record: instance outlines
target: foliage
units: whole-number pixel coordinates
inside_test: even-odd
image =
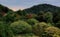
[[[53,19],[52,21],[53,17],[53,14],[50,12],[46,12],[40,11],[38,14],[38,16],[36,18],[38,21],[43,22],[43,21],[49,23],[53,23]]]
[[[32,29],[31,24],[30,26],[27,22],[23,21],[17,21],[15,22],[14,22],[10,25],[14,33],[18,34],[19,33],[28,33],[32,31]]]
[[[15,13],[14,13],[11,11],[10,11],[3,17],[3,21],[9,22],[13,22],[15,18]]]
[[[13,11],[7,7],[4,6],[0,4],[0,13],[4,12],[7,13],[9,11]]]
[[[37,35],[41,37],[49,37],[47,36],[52,37],[56,37],[54,36],[59,37],[60,35],[60,29],[56,27],[52,26],[51,25],[51,24],[43,22],[41,22],[39,23],[35,25],[34,24],[33,31],[36,35]]]
[[[51,27],[53,26],[46,28],[45,31],[49,37],[50,36],[55,37],[59,37],[60,35],[60,29],[56,27]]]
[[[1,21],[0,22],[0,37],[13,37],[13,33],[10,27],[8,27],[10,26],[5,23]]]
[[[60,28],[60,21],[59,21],[55,24],[57,25],[53,25],[55,26],[59,28]]]
[[[25,16],[27,14],[26,11],[18,10],[19,11],[15,11],[18,15]]]
[[[45,19],[45,12],[41,11],[36,15],[39,15],[35,17],[38,21],[43,22],[43,21],[46,22],[48,21]]]
[[[33,30],[33,32],[37,35],[42,37],[45,32],[45,29],[51,25],[48,25],[48,24],[44,22],[40,22],[40,23],[34,25]]]
[[[27,18],[29,19],[32,18],[32,14],[27,14],[26,17]]]
[[[24,34],[16,35],[16,37],[40,37],[38,36],[37,36],[32,33],[26,33],[28,34]]]
[[[22,34],[22,36],[30,37],[28,35],[30,35],[29,33],[33,33],[39,36],[39,37],[60,37],[60,29],[59,28],[60,28],[60,7],[57,7],[49,4],[40,4],[40,5],[37,5],[30,8],[24,9],[24,10],[13,11],[7,7],[6,7],[0,4],[0,37],[13,37],[14,34],[20,34],[21,35]],[[57,28],[57,27],[59,27]],[[13,33],[15,33],[13,34]],[[25,34],[23,35],[23,34]],[[31,34],[32,35],[32,34]],[[32,37],[32,36],[31,36]]]
[[[17,14],[22,15],[22,14],[21,10],[16,11]]]
[[[28,19],[27,21],[29,24],[34,25],[39,22],[38,20],[31,18],[33,19]]]
[[[52,22],[53,16],[51,12],[46,12],[44,16],[44,17],[47,21],[48,22],[52,23],[53,21]]]

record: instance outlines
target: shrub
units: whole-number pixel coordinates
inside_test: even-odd
[[[32,33],[28,33],[26,34],[17,35],[14,37],[40,37],[38,36],[37,36]]]
[[[58,35],[54,34],[53,37],[60,37],[60,35]]]
[[[49,36],[56,37],[60,36],[60,29],[56,27],[51,27],[53,26],[46,28],[46,31],[45,31]]]
[[[60,27],[60,21],[58,21],[54,26],[58,27],[59,29]]]
[[[5,23],[1,21],[0,24],[0,37],[13,37],[13,33],[11,29],[8,24]]]
[[[26,18],[30,19],[28,18],[32,18],[32,14],[28,14],[27,13]]]
[[[50,12],[46,12],[44,15],[44,17],[47,21],[49,24],[49,22],[52,23],[53,21],[52,22],[53,16],[54,15]]]
[[[15,13],[12,11],[8,11],[8,14],[7,12],[3,18],[3,22],[4,21],[8,22],[6,23],[13,22],[16,20],[16,13]]]
[[[15,21],[17,22],[13,22],[11,25],[11,27],[13,31],[15,34],[26,33],[32,32],[32,29],[31,24],[30,26],[27,22],[23,21]]]
[[[48,24],[44,22],[40,22],[40,23],[35,24],[33,28],[33,32],[37,35],[43,37],[42,35],[44,34],[45,36],[44,32],[45,34],[45,29],[50,26]]]
[[[28,19],[27,22],[32,25],[34,25],[39,22],[40,21],[38,21],[35,19]]]

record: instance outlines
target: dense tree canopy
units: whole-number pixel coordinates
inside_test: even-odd
[[[60,37],[60,7],[54,6],[49,4],[39,4],[39,5],[36,5],[30,8],[28,8],[23,10],[14,11],[8,8],[8,7],[6,7],[0,4],[0,37],[13,37],[13,36],[17,36],[20,37],[20,36],[23,37],[24,36],[25,37],[26,36],[26,37],[30,37],[31,36],[32,37],[33,34],[34,34],[34,37],[36,36],[39,36],[39,37]],[[27,36],[30,35],[30,36]],[[28,34],[28,35],[27,34]],[[18,36],[19,35],[19,36]]]

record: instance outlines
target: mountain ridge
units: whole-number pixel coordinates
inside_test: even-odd
[[[31,13],[34,13],[35,10],[36,13],[40,11],[44,11],[48,12],[46,11],[55,12],[60,12],[60,7],[55,6],[48,4],[38,4],[40,5],[36,5],[30,8],[25,9],[22,11],[26,11],[28,14],[29,10]]]

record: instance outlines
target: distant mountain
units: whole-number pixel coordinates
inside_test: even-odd
[[[48,4],[38,4],[40,5],[36,5],[30,8],[23,10],[24,11],[28,13],[39,13],[41,11],[48,12],[52,12],[57,13],[55,12],[60,12],[60,7],[55,6]]]
[[[44,12],[51,12],[53,15],[53,21],[56,22],[60,20],[60,7],[55,6],[48,4],[38,4],[40,5],[36,5],[30,8],[24,9],[23,12],[28,13],[29,15],[29,13],[33,14],[37,14],[38,15],[41,11]],[[40,18],[39,17],[39,19],[40,19]]]

